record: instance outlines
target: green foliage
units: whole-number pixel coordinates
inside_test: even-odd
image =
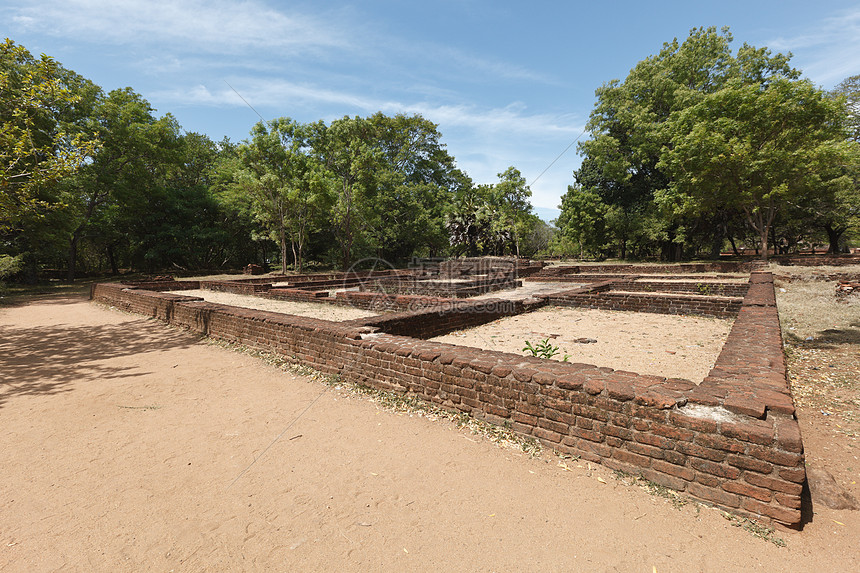
[[[527,352],[534,356],[545,359],[551,359],[559,353],[559,347],[549,343],[549,338],[547,338],[533,346],[530,341],[525,341],[525,347],[523,348],[523,352]],[[565,354],[562,361],[566,362],[570,359],[570,355]]]
[[[75,172],[99,144],[95,141],[88,141],[80,134],[75,134],[64,128],[62,122],[82,98],[71,87],[77,79],[44,53],[37,61],[26,49],[7,38],[0,46],[0,233],[18,229],[27,218],[39,217],[61,204],[45,193],[54,183]]]
[[[856,143],[860,143],[860,74],[846,78],[841,82],[836,87],[830,94],[834,98],[844,103],[844,110],[846,117],[846,125],[849,131],[850,139]]]
[[[22,256],[13,257],[8,255],[0,255],[0,287],[2,284],[3,280],[19,272],[23,266]]]
[[[40,267],[66,268],[70,279],[85,270],[211,269],[267,261],[276,243],[282,265],[301,269],[307,259],[338,262],[345,267],[361,257],[376,256],[400,265],[414,256],[443,256],[452,252],[453,223],[459,216],[467,228],[463,244],[453,240],[453,250],[464,248],[485,253],[524,252],[531,255],[547,248],[553,231],[531,213],[530,192],[521,173],[512,167],[500,174],[498,184],[475,186],[444,148],[438,126],[418,115],[347,117],[326,124],[321,121],[304,125],[284,117],[255,125],[248,140],[236,145],[226,140],[216,144],[201,134],[184,133],[171,115],[160,116],[142,96],[129,88],[104,93],[98,86],[66,69],[46,56],[35,60],[25,49],[7,40],[0,53],[2,186],[0,198],[0,238],[3,252],[22,257],[29,277],[35,278]]]
[[[704,97],[696,104],[675,115],[672,122],[672,147],[664,152],[658,165],[672,175],[672,181],[657,199],[677,213],[709,212],[731,207],[742,212],[749,225],[759,233],[761,252],[766,256],[770,229],[776,215],[786,204],[821,195],[828,181],[839,175],[833,167],[844,163],[845,144],[838,105],[806,81],[775,78],[763,84],[745,84],[738,80],[729,81],[723,88]]]
[[[310,139],[314,126],[300,124],[288,118],[280,118],[264,124],[260,122],[252,129],[252,139],[237,149],[237,163],[226,186],[234,201],[246,203],[247,210],[280,247],[281,261],[285,269],[288,258],[288,250],[292,251],[293,266],[301,272],[305,247],[310,232],[332,201],[331,188],[327,179],[321,174],[322,168],[312,153]]]
[[[807,82],[788,63],[789,57],[744,44],[733,54],[730,45],[733,40],[727,29],[693,29],[686,40],[668,42],[658,54],[639,62],[624,81],[612,80],[596,91],[598,101],[587,125],[593,137],[579,146],[585,160],[575,175],[576,183],[563,198],[559,227],[564,236],[580,245],[581,254],[634,255],[659,251],[664,259],[679,258],[685,245],[718,253],[726,236],[745,234],[738,228],[745,223],[754,229],[762,254],[766,254],[768,234],[775,221],[793,205],[830,199],[832,181],[843,175],[848,156],[842,124],[846,109]],[[845,91],[851,93],[851,82],[846,82]]]
[[[531,211],[531,206],[528,200],[532,193],[518,169],[510,167],[504,172],[498,174],[499,182],[493,185],[463,185],[456,194],[448,214],[446,225],[450,242],[455,254],[466,254],[471,257],[483,254],[502,255],[508,252],[519,255],[521,238],[527,235],[536,224],[536,218]]]

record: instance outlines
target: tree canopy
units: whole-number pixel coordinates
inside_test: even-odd
[[[800,72],[789,65],[790,56],[744,44],[734,53],[729,29],[701,28],[692,30],[687,40],[667,42],[658,54],[640,61],[623,82],[615,79],[596,90],[597,102],[587,125],[592,137],[579,146],[584,159],[562,203],[561,235],[579,244],[581,249],[621,255],[659,252],[664,258],[677,259],[685,249],[718,254],[724,241],[745,224],[755,232],[761,254],[766,257],[775,221],[801,214],[791,206],[830,202],[852,154],[845,129],[845,105],[800,77]]]
[[[531,213],[530,193],[520,172],[512,167],[500,175],[498,184],[475,185],[447,151],[437,125],[418,115],[374,115],[304,123],[285,117],[257,123],[243,142],[213,142],[203,134],[186,133],[170,114],[160,115],[141,94],[129,87],[107,91],[43,55],[39,60],[8,39],[0,52],[2,193],[0,197],[0,254],[5,275],[23,267],[31,279],[43,268],[64,269],[69,279],[85,271],[134,269],[140,271],[236,268],[254,262],[302,270],[308,261],[346,268],[369,256],[403,265],[413,257],[446,255],[461,250],[450,223],[459,215],[481,221],[481,234],[473,249],[481,253],[517,253],[522,247],[531,252],[545,247],[550,234]]]

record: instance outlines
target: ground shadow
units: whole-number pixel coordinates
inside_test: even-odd
[[[860,323],[854,322],[848,327],[836,329],[827,329],[820,331],[813,337],[803,339],[791,333],[787,339],[794,344],[808,348],[823,349],[833,349],[839,346],[846,345],[856,345],[860,344]]]
[[[801,521],[798,527],[801,529],[814,520],[814,507],[809,486],[808,481],[804,481],[803,488],[801,494]]]
[[[146,373],[132,367],[118,367],[106,365],[102,360],[150,352],[171,350],[192,345],[201,338],[185,332],[159,327],[151,321],[142,318],[129,320],[119,324],[97,325],[12,326],[0,324],[0,407],[16,396],[56,394],[72,390],[72,384],[98,379],[115,379],[140,376]],[[56,304],[67,304],[61,300]]]

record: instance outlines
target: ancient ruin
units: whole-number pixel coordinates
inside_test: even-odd
[[[787,380],[772,275],[735,263],[647,266],[621,265],[554,266],[502,259],[441,262],[404,269],[242,279],[229,281],[164,281],[96,284],[91,291],[94,301],[161,320],[207,336],[279,353],[292,361],[356,383],[417,395],[425,400],[508,427],[555,449],[634,474],[739,514],[795,527],[801,523],[801,492],[806,478],[802,441]],[[713,369],[701,383],[428,341],[435,336],[550,305],[735,318],[734,323]],[[379,311],[374,316],[338,322],[216,304],[175,291],[197,289],[242,293],[268,298],[352,306]],[[553,285],[548,291],[520,298],[505,295],[512,286],[539,282]]]

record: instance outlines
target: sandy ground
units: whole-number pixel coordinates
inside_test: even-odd
[[[286,301],[253,296],[205,290],[172,291],[173,294],[203,297],[204,301],[253,309],[270,311],[334,321],[344,321],[367,317],[376,316],[376,312],[353,307],[322,303],[313,303]]]
[[[573,283],[533,281],[523,281],[522,286],[517,288],[494,291],[473,297],[468,300],[482,299],[503,298],[509,300],[521,300],[536,296],[552,294],[578,288],[586,284]]]
[[[819,508],[803,532],[778,532],[786,548],[755,537],[712,510],[691,503],[677,510],[668,500],[616,479],[607,469],[545,453],[539,459],[499,446],[447,423],[380,410],[375,404],[276,368],[154,321],[109,310],[80,299],[62,299],[0,310],[0,568],[4,571],[512,571],[853,571],[860,558],[858,513]]]
[[[482,326],[451,333],[431,340],[473,347],[523,354],[526,340],[534,345],[547,338],[552,346],[558,347],[559,352],[553,359],[560,360],[569,354],[569,361],[596,365],[645,374],[687,379],[697,383],[701,382],[713,366],[734,321],[699,317],[556,307],[545,307],[535,312],[500,319]],[[594,343],[575,342],[584,338],[598,341]]]

